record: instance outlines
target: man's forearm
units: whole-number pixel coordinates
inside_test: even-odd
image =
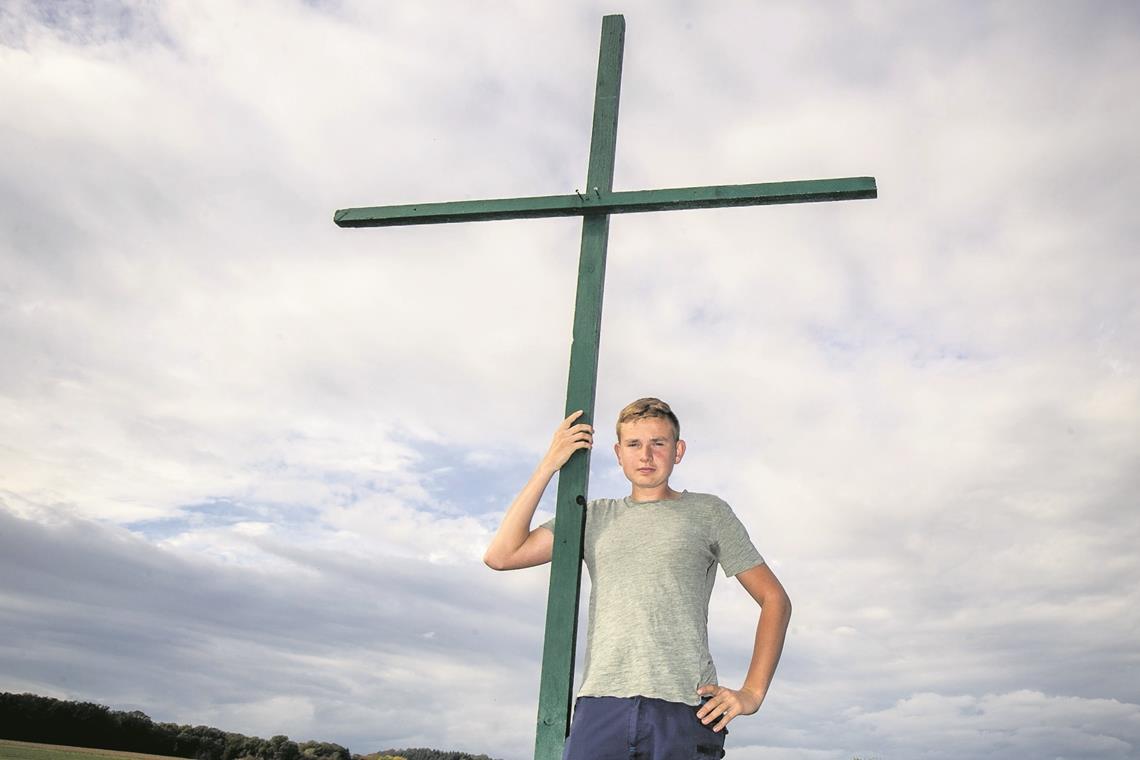
[[[762,607],[756,630],[753,653],[743,689],[752,693],[761,701],[765,698],[781,655],[791,614],[791,603],[786,594],[782,593],[772,599],[767,600]]]
[[[505,514],[498,530],[489,545],[484,556],[484,561],[491,566],[500,565],[520,548],[530,534],[533,517],[544,492],[556,470],[551,470],[545,459],[538,467],[512,503]]]

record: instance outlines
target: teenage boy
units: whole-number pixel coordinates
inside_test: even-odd
[[[584,558],[592,581],[585,671],[563,760],[676,760],[722,756],[726,727],[735,717],[756,713],[765,697],[782,650],[791,610],[790,599],[727,504],[715,496],[674,490],[669,482],[673,467],[681,462],[686,450],[675,413],[660,399],[644,398],[627,405],[618,416],[615,454],[632,491],[625,499],[594,499],[587,505]],[[496,570],[522,569],[551,561],[554,520],[531,529],[533,514],[549,481],[575,451],[592,448],[593,427],[575,422],[582,414],[576,411],[559,424],[546,455],[507,512],[483,559]],[[718,562],[727,576],[734,576],[761,607],[750,667],[740,690],[719,686],[708,647],[707,611]]]

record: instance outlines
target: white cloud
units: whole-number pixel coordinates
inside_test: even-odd
[[[926,744],[929,757],[1004,757],[1016,753],[1035,754],[1048,745],[1050,755],[1060,758],[1124,758],[1132,756],[1140,736],[1137,732],[1140,706],[1111,700],[1048,696],[1039,692],[1023,690],[1005,694],[980,696],[946,696],[929,693],[916,694],[885,710],[858,716],[853,722],[869,725],[887,746]]]

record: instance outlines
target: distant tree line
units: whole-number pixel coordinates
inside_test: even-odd
[[[337,744],[318,742],[297,743],[282,735],[266,740],[203,726],[194,727],[169,723],[155,723],[145,713],[115,711],[94,703],[65,701],[29,694],[0,693],[0,738],[72,746],[125,751],[207,760],[354,760],[349,750]]]
[[[474,755],[464,752],[444,751],[422,748],[413,748],[411,749],[394,749],[384,750],[378,753],[361,757],[357,756],[363,760],[494,760],[485,754]]]

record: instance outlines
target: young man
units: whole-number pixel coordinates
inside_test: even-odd
[[[592,581],[585,675],[579,692],[563,760],[676,760],[723,756],[725,728],[735,717],[756,713],[764,699],[781,653],[791,609],[789,598],[726,503],[714,496],[673,490],[669,482],[674,466],[681,462],[686,450],[674,412],[660,399],[644,398],[627,405],[618,417],[615,453],[632,491],[625,499],[594,499],[587,505],[584,557]],[[580,411],[563,420],[539,466],[509,508],[483,559],[496,570],[518,569],[550,562],[553,543],[553,520],[531,529],[533,514],[549,481],[576,450],[592,448],[593,428],[577,422]],[[717,564],[737,580],[761,607],[750,667],[740,690],[719,686],[708,647],[707,612]]]

